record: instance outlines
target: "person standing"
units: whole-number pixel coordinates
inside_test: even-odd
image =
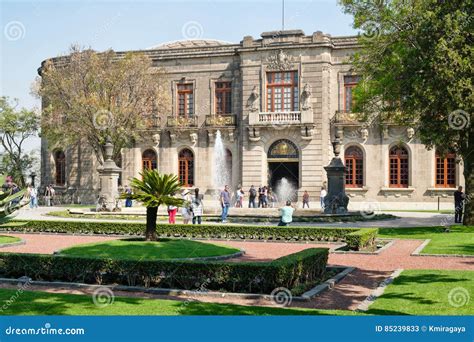
[[[464,201],[466,196],[463,192],[463,187],[459,186],[457,191],[454,192],[454,196],[455,214],[455,223],[462,223]]]
[[[239,207],[242,208],[243,208],[243,204],[245,195],[245,193],[242,187],[239,187],[240,195],[239,201],[240,199]]]
[[[45,201],[45,205],[49,207],[51,206],[51,185],[48,185],[45,190],[44,197]]]
[[[28,191],[30,199],[30,208],[33,209],[38,208],[37,195],[37,190],[31,185],[28,186]]]
[[[324,212],[325,207],[325,203],[324,201],[327,194],[326,188],[323,186],[321,189],[320,196],[320,200],[321,208]]]
[[[256,208],[256,202],[257,192],[254,186],[255,185],[251,185],[251,186],[249,190],[249,203],[248,207],[251,208]]]
[[[263,196],[262,200],[263,204],[263,207],[266,208],[268,207],[268,188],[269,187],[265,186],[263,188]]]
[[[184,201],[183,207],[181,209],[181,213],[183,220],[183,224],[188,224],[191,220],[193,218],[193,214],[191,206],[191,202],[192,200],[189,194],[189,190],[184,190],[181,195],[182,195],[182,198]]]
[[[169,220],[169,224],[175,224],[176,222],[176,215],[178,208],[177,206],[172,205],[168,205],[168,210]]]
[[[55,202],[55,190],[52,184],[49,185],[50,189],[50,206],[54,206]]]
[[[228,212],[230,205],[230,195],[228,187],[228,185],[225,185],[224,189],[221,193],[220,195],[220,199],[222,211],[221,217],[222,223],[227,223]]]
[[[302,200],[303,204],[303,208],[305,208],[305,204],[309,210],[309,194],[307,190],[305,190],[303,194]]]
[[[191,204],[192,213],[193,213],[192,219],[192,223],[196,225],[196,220],[198,224],[201,224],[202,220],[203,210],[202,195],[199,194],[199,188],[195,188],[195,194],[192,199]]]
[[[241,200],[242,196],[241,189],[240,187],[236,190],[235,195],[235,206],[236,208],[240,208],[241,206]]]
[[[280,219],[278,226],[286,226],[290,223],[292,222],[292,217],[295,209],[291,206],[291,201],[287,201],[285,206],[281,208],[280,209],[281,214]]]
[[[125,207],[132,207],[132,200],[130,196],[132,195],[132,191],[130,187],[127,185],[126,184],[124,192],[127,194],[127,197],[125,201]]]

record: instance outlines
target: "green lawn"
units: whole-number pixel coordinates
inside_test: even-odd
[[[181,239],[162,239],[154,242],[144,241],[140,239],[123,239],[121,240],[113,240],[105,242],[79,245],[61,251],[62,255],[78,256],[83,257],[100,257],[116,259],[123,259],[140,260],[144,259],[151,260],[166,259],[187,258],[206,257],[232,254],[240,250],[226,246]]]
[[[0,244],[12,243],[21,241],[21,239],[17,237],[9,236],[0,235]]]
[[[256,307],[224,304],[202,303],[195,301],[184,302],[175,300],[147,299],[124,297],[115,297],[112,304],[100,308],[94,304],[91,296],[26,291],[18,295],[16,290],[0,289],[0,315],[351,315],[356,313],[350,311],[336,310],[320,310]],[[10,306],[3,307],[10,298],[16,298]]]
[[[112,303],[103,307],[95,306],[91,296],[27,291],[21,293],[14,289],[0,289],[0,315],[367,315],[474,315],[474,271],[406,270],[388,286],[384,294],[371,305],[366,313],[343,310],[323,310],[292,308],[280,308],[258,307],[223,304],[206,303],[195,301],[184,302],[175,300],[132,298],[130,297],[115,297]],[[4,305],[9,301],[12,305]]]
[[[453,254],[474,255],[474,226],[451,226],[451,232],[445,233],[443,227],[427,227],[405,228],[379,228],[379,237],[384,238],[396,238],[419,239],[431,239],[431,242],[423,249],[422,253],[433,254]]]
[[[369,308],[368,314],[383,315],[474,315],[474,271],[450,271],[428,270],[404,270],[400,276],[395,279],[393,283],[388,286],[383,295],[376,300]],[[451,303],[458,305],[465,304],[458,307],[453,306]],[[448,300],[451,292],[452,301]]]

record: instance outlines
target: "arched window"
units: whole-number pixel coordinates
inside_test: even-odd
[[[364,180],[363,177],[363,154],[360,148],[355,146],[351,146],[345,150],[345,157],[346,175],[345,179],[346,187],[351,188],[356,188],[363,187]]]
[[[409,163],[408,152],[405,147],[399,146],[395,146],[390,149],[389,158],[389,187],[407,188],[409,183]]]
[[[185,187],[190,187],[194,186],[194,156],[191,150],[185,148],[179,152],[178,159],[178,175],[180,183]]]
[[[148,170],[152,170],[157,169],[157,156],[156,152],[150,149],[143,151],[142,158],[142,164],[143,170],[147,169]]]
[[[270,159],[298,159],[299,155],[298,147],[291,141],[286,139],[281,139],[274,142],[270,147],[268,151],[267,158]]]
[[[435,186],[442,188],[454,188],[456,184],[456,158],[455,154],[451,152],[444,155],[436,151],[436,180]]]
[[[66,157],[64,151],[60,150],[58,150],[54,153],[55,171],[55,181],[56,185],[63,186],[65,185],[66,181]]]

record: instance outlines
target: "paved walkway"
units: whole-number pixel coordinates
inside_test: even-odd
[[[443,225],[447,222],[452,222],[454,219],[454,215],[422,212],[386,212],[400,218],[395,219],[352,222],[345,223],[341,222],[331,223],[308,223],[304,222],[298,223],[294,223],[295,226],[299,225],[304,226],[337,227],[404,227],[437,226]],[[83,218],[67,218],[45,215],[49,212],[56,211],[65,211],[66,207],[40,207],[33,210],[28,208],[24,208],[20,210],[16,219],[29,220],[81,221],[96,222],[118,222],[143,223],[144,220],[103,219]],[[276,225],[279,221],[275,218],[274,222],[264,223],[258,222],[252,223],[256,225]],[[206,222],[206,224],[221,224],[214,222]],[[257,211],[262,209],[254,209]]]
[[[346,309],[353,310],[368,296],[375,287],[396,269],[441,269],[474,270],[474,258],[447,257],[413,256],[409,255],[424,241],[420,240],[395,240],[394,244],[377,255],[347,254],[341,254],[331,253],[329,257],[329,265],[335,265],[356,266],[356,270],[344,278],[335,288],[325,292],[320,296],[308,302],[293,302],[292,306],[326,309]],[[50,254],[57,250],[83,243],[106,241],[117,238],[98,236],[82,236],[43,234],[22,234],[14,233],[9,235],[17,236],[25,240],[26,244],[22,245],[0,248],[0,252],[41,253]],[[207,241],[245,249],[246,255],[233,261],[266,261],[313,247],[326,247],[331,248],[335,246],[330,244],[310,244],[262,242],[226,241]],[[275,305],[271,301],[266,300],[199,297],[199,301],[230,303],[246,305]],[[71,289],[49,289],[42,287],[37,288],[54,292],[71,292]],[[137,294],[137,295],[153,298],[172,298],[167,296]],[[89,293],[85,290],[74,290],[74,293]],[[116,295],[131,296],[131,293],[116,293]],[[172,297],[181,300],[186,298]]]

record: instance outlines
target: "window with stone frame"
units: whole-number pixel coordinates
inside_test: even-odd
[[[187,83],[185,84],[177,84],[177,102],[178,108],[177,110],[178,116],[187,117],[192,117],[194,114],[194,102],[193,83]]]
[[[66,183],[66,157],[64,151],[60,150],[56,150],[54,154],[55,170],[55,184],[59,186],[64,186]]]
[[[345,155],[345,164],[346,168],[345,183],[347,188],[359,188],[363,187],[364,182],[363,173],[363,152],[359,147],[355,146],[351,146],[346,149],[344,153]]]
[[[355,87],[358,83],[360,79],[360,77],[356,75],[347,75],[345,76],[344,77],[344,91],[343,98],[344,96],[343,111],[346,112],[352,112],[355,103],[354,100],[353,95],[353,91]]]
[[[299,111],[298,71],[282,71],[280,72],[267,72],[267,85],[266,83],[267,90],[266,94],[267,98],[267,112],[282,112]]]
[[[441,188],[455,188],[456,184],[456,154],[451,152],[444,155],[437,150],[435,158],[436,166],[436,171],[435,186]]]
[[[215,83],[215,113],[219,115],[232,114],[232,93],[231,82],[219,81]]]
[[[194,186],[194,156],[192,151],[186,148],[179,152],[178,159],[178,177],[181,184],[185,187],[190,187]]]
[[[389,156],[389,186],[396,188],[407,188],[409,184],[409,157],[408,152],[406,148],[402,146],[395,146],[390,149]]]
[[[142,157],[142,169],[145,170],[153,170],[157,169],[157,156],[156,152],[150,149],[148,149],[143,152]]]

